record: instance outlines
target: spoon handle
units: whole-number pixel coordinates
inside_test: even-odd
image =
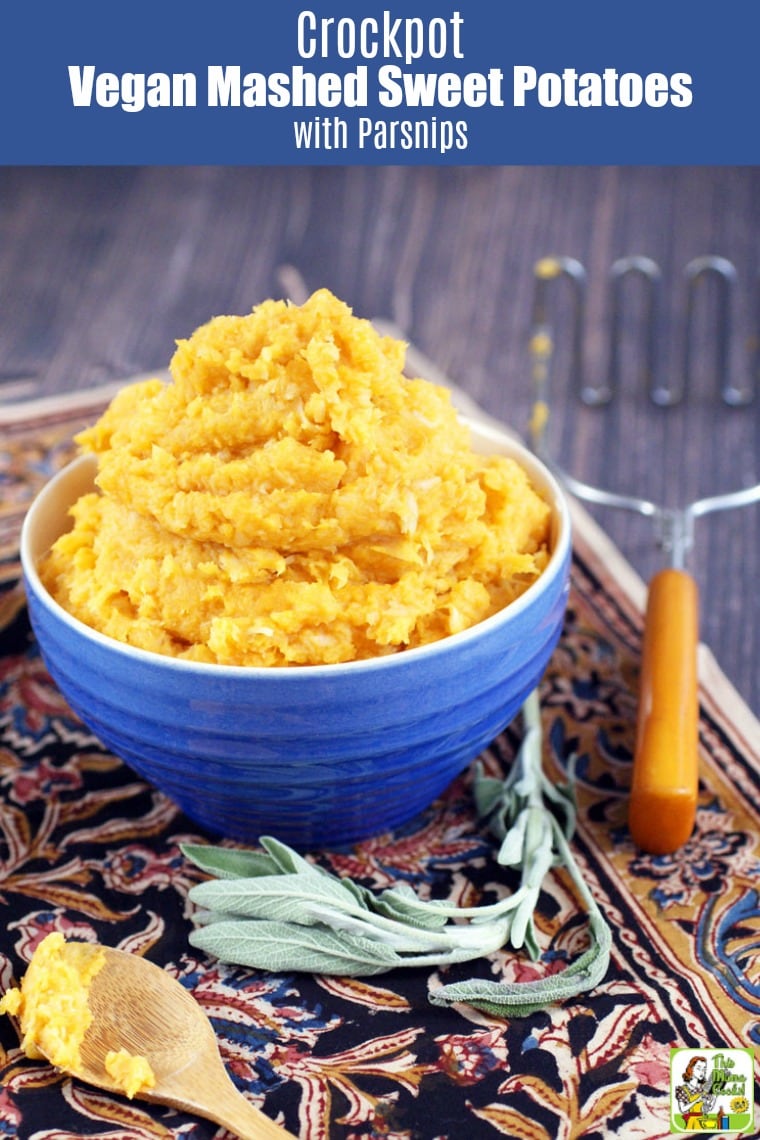
[[[287,1137],[292,1140],[292,1135],[244,1098],[234,1087],[230,1086],[229,1091],[214,1104],[213,1111],[205,1110],[208,1116],[234,1134],[241,1140],[283,1140]]]
[[[194,1071],[193,1076],[198,1078],[197,1087],[202,1094],[197,1100],[187,1091],[187,1083],[178,1095],[165,1098],[165,1103],[171,1101],[175,1106],[198,1114],[224,1127],[242,1140],[293,1140],[292,1134],[248,1101],[235,1086],[225,1069],[217,1064],[216,1058],[206,1059]]]

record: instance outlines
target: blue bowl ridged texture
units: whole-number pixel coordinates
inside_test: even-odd
[[[242,670],[177,665],[154,655],[115,652],[108,640],[80,634],[52,603],[27,584],[32,624],[47,667],[72,709],[109,749],[177,802],[190,818],[220,836],[254,844],[263,833],[302,849],[349,843],[404,823],[432,802],[513,718],[541,677],[560,634],[567,600],[568,557],[550,584],[508,622],[490,622],[478,636],[458,636],[436,646],[400,655],[391,669],[365,664],[302,669]]]

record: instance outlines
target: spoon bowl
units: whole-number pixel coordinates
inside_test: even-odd
[[[138,1097],[204,1117],[236,1134],[242,1140],[279,1140],[292,1135],[245,1099],[232,1083],[220,1055],[213,1027],[197,1001],[177,980],[160,967],[137,955],[105,947],[105,962],[88,986],[88,1005],[93,1017],[80,1048],[80,1064],[71,1075],[111,1092],[124,1092],[106,1070],[105,1059],[108,1052],[123,1049],[147,1059],[155,1075],[155,1086],[138,1091]]]

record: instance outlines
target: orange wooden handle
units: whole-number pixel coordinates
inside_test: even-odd
[[[698,590],[693,578],[682,570],[666,569],[657,573],[650,583],[643,642],[637,734],[629,809],[629,828],[635,843],[646,852],[654,854],[671,854],[684,844],[692,832],[696,811],[698,787],[698,690],[697,667],[698,623]]]

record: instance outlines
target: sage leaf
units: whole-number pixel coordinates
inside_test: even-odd
[[[399,919],[411,922],[427,916],[424,926],[440,926],[450,919],[471,918],[473,925],[489,922],[502,917],[520,905],[525,893],[523,888],[490,904],[482,904],[471,907],[464,907],[441,900],[423,900],[414,895],[414,900],[405,897],[403,907],[399,910],[395,905],[386,911],[385,905],[395,888],[390,888],[378,897],[378,909],[382,908],[384,913],[397,914]]]
[[[406,889],[399,887],[388,888],[372,899],[371,906],[379,913],[414,925],[431,929],[439,929],[446,925],[448,919],[454,915],[462,917],[462,910],[438,900],[421,900],[407,884]]]
[[[506,929],[497,923],[475,928],[438,924],[433,929],[397,920],[364,907],[344,889],[342,880],[326,877],[315,879],[296,874],[289,876],[265,876],[257,879],[255,892],[242,880],[209,881],[194,886],[189,893],[191,901],[209,912],[202,922],[207,927],[214,922],[228,918],[258,919],[302,926],[324,925],[391,945],[402,951],[447,952],[452,949],[470,950],[473,957],[482,955],[485,945],[495,949],[503,944]]]
[[[347,930],[361,937],[374,939],[405,953],[447,954],[452,951],[460,953],[463,958],[477,958],[488,952],[485,948],[498,949],[504,944],[506,932],[504,924],[494,923],[479,928],[451,925],[443,929],[432,930],[403,923],[390,921],[380,924],[374,915],[357,916],[346,913],[336,915],[334,911],[315,903],[312,908],[312,915],[334,929]]]
[[[276,865],[269,855],[263,852],[198,844],[181,844],[180,848],[184,856],[196,865],[201,870],[222,879],[249,877],[272,874],[276,869]]]
[[[611,932],[596,908],[589,918],[591,946],[560,973],[522,983],[496,982],[477,979],[442,986],[429,992],[429,1000],[436,1006],[448,1006],[458,1003],[465,1003],[497,1016],[508,1017],[524,1016],[565,1000],[571,999],[596,986],[603,980],[608,967],[611,948]]]
[[[523,860],[525,839],[528,822],[528,813],[526,809],[519,814],[514,824],[505,835],[498,854],[498,862],[505,866],[522,866]]]
[[[530,944],[534,951],[538,950],[533,925],[533,916],[537,902],[538,890],[533,890],[525,898],[522,904],[513,914],[509,930],[509,941],[513,948],[519,950]],[[535,958],[538,954],[530,953],[531,958]]]
[[[309,861],[285,844],[271,836],[263,836],[260,841],[262,846],[270,857],[277,868],[283,874],[302,874],[308,877],[314,877],[326,874],[319,866]]]
[[[228,919],[194,930],[189,937],[192,945],[226,962],[274,972],[298,971],[352,976],[384,972],[398,962],[393,951],[379,943],[322,927],[318,929],[294,926],[290,923]]]
[[[200,883],[190,889],[189,896],[193,904],[233,916],[249,918],[265,918],[309,924],[308,907],[318,898],[335,908],[344,910],[359,909],[357,904],[338,882],[327,878],[313,879],[297,874],[292,876],[278,875],[261,876],[257,878],[254,891],[246,880],[230,879]]]
[[[478,763],[475,770],[476,774],[473,789],[473,796],[477,813],[481,819],[486,819],[501,801],[504,787],[502,781],[485,775],[482,764]]]
[[[294,971],[349,976],[370,976],[401,967],[427,967],[452,964],[474,958],[474,948],[453,947],[443,953],[425,954],[413,953],[406,955],[383,943],[326,927],[298,927],[286,923],[236,919],[229,919],[193,930],[189,936],[191,945],[226,962],[277,973]]]
[[[340,881],[346,890],[350,890],[358,902],[364,907],[378,914],[427,929],[438,929],[446,924],[448,912],[436,902],[423,902],[406,883],[376,893],[350,879],[341,878]]]

